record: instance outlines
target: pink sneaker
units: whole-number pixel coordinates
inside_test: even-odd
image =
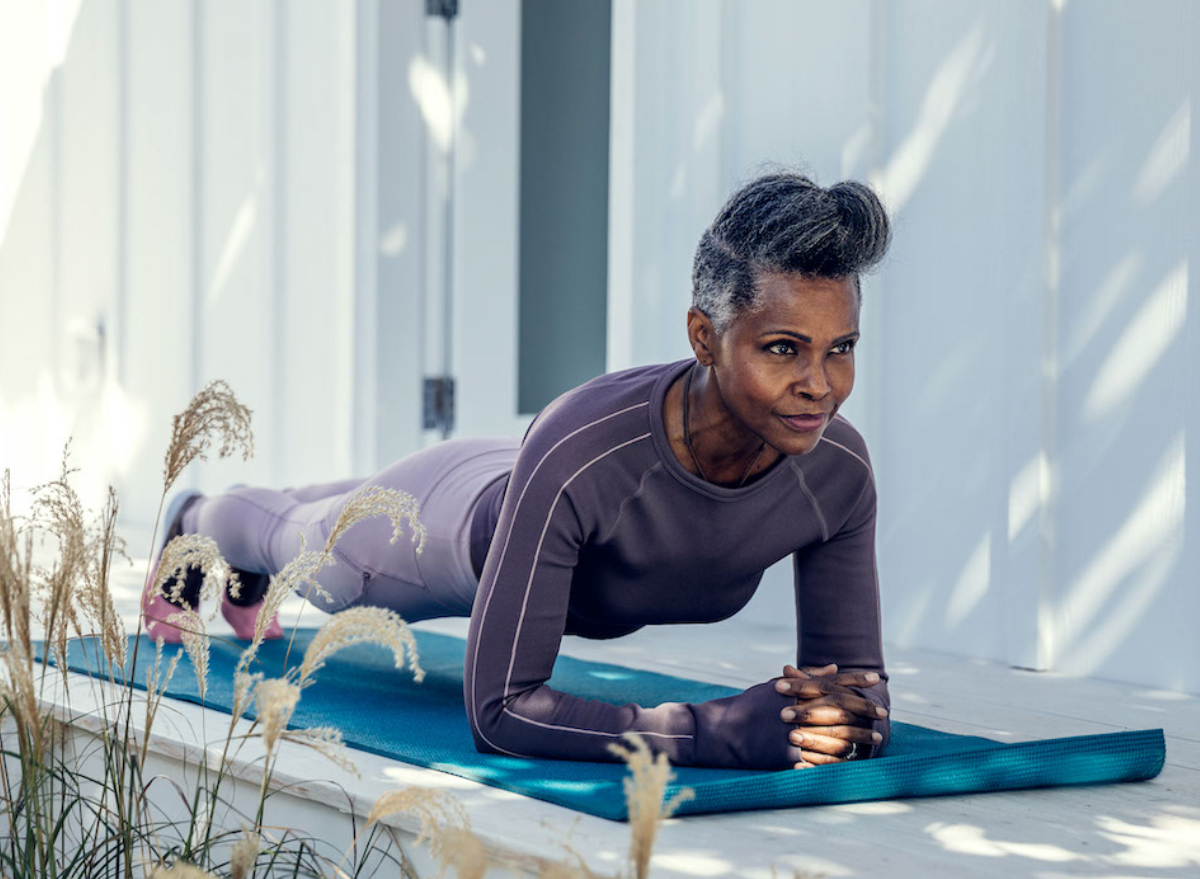
[[[171,614],[178,612],[182,609],[172,604],[160,592],[150,595],[150,589],[153,579],[153,575],[145,584],[142,600],[142,609],[145,632],[154,640],[161,640],[168,644],[177,644],[182,642],[182,633],[178,627],[165,622]]]
[[[171,603],[161,591],[152,591],[152,585],[155,581],[162,550],[170,540],[182,533],[182,515],[189,502],[200,495],[200,491],[186,490],[176,494],[169,505],[165,519],[167,523],[158,552],[151,567],[151,574],[144,585],[142,597],[142,613],[146,632],[152,639],[171,644],[181,643],[182,635],[178,627],[166,623],[166,619],[172,614],[181,611],[180,607]],[[188,569],[188,578],[199,577],[199,573]]]
[[[251,605],[241,606],[233,603],[225,593],[222,597],[220,608],[223,617],[230,625],[239,639],[250,641],[253,637],[258,617],[264,606],[264,600]],[[283,638],[284,633],[276,615],[273,615],[264,632],[263,641]]]

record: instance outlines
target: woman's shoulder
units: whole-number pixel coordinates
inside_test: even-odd
[[[873,472],[866,442],[858,430],[843,415],[837,415],[829,424],[816,447],[807,454],[791,458],[790,462],[832,528],[836,529],[838,522],[844,522],[863,504],[872,505],[875,496]]]
[[[849,471],[870,477],[873,472],[866,442],[862,435],[845,416],[837,413],[827,427],[818,445],[818,450],[822,451],[824,460]]]
[[[577,432],[597,433],[624,432],[649,428],[649,415],[651,404],[661,390],[660,385],[681,368],[681,362],[636,367],[600,375],[562,394],[545,407],[534,419],[526,436],[526,442],[554,437],[559,438]]]
[[[636,367],[598,376],[559,396],[539,413],[525,434],[515,470],[516,474],[539,472],[551,479],[577,481],[586,470],[594,479],[600,473],[611,475],[614,469],[634,471],[645,467],[653,460],[652,408],[657,400],[661,406],[663,388],[685,364],[680,363]],[[592,466],[602,461],[604,468]]]

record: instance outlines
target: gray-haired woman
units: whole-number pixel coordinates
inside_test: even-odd
[[[854,385],[854,349],[859,337],[860,275],[883,257],[891,234],[885,210],[868,187],[849,181],[824,189],[801,175],[775,172],[753,181],[733,194],[698,243],[687,329],[694,359],[606,374],[563,395],[538,415],[523,440],[454,440],[417,452],[371,478],[282,491],[243,487],[219,496],[182,495],[174,505],[168,534],[198,532],[212,536],[235,569],[266,575],[280,570],[299,550],[300,534],[321,545],[349,494],[366,483],[401,489],[417,497],[428,536],[420,557],[408,544],[389,544],[390,523],[369,521],[356,526],[338,545],[339,562],[319,578],[338,608],[364,604],[390,607],[410,621],[441,616],[471,616],[463,682],[466,712],[479,750],[523,756],[612,761],[607,745],[632,730],[676,764],[781,769],[870,757],[886,744],[889,728],[874,545],[876,494],[863,438],[838,412]],[[767,567],[790,554],[794,560],[798,643],[796,666],[735,696],[698,704],[616,705],[579,698],[547,687],[563,634],[611,639],[650,624],[717,621],[746,605]],[[237,631],[248,631],[261,605],[261,592],[222,607]],[[146,594],[147,629],[170,639],[165,596]]]

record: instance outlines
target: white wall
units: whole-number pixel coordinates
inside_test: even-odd
[[[156,510],[171,418],[207,380],[223,377],[254,412],[257,458],[198,467],[187,477],[204,489],[257,480],[276,485],[338,478],[373,469],[380,454],[399,455],[420,444],[416,322],[422,229],[412,200],[424,173],[419,145],[424,129],[409,82],[389,74],[406,69],[423,48],[423,6],[302,2],[194,2],[190,0],[0,0],[0,466],[12,468],[15,486],[30,486],[53,475],[68,436],[86,497],[94,502],[109,481],[119,488],[127,523],[147,524]],[[399,142],[407,162],[388,154],[389,189],[376,192],[376,156]],[[387,126],[376,125],[381,90],[386,90]],[[409,383],[378,372],[381,362],[411,378]]]
[[[882,274],[879,409],[872,443],[881,491],[880,560],[889,584],[888,626],[890,639],[1042,668],[1050,658],[1038,652],[1038,615],[1049,583],[1042,580],[1038,479],[1050,421],[1042,372],[1044,353],[1047,129],[1047,9],[1039,4],[990,3],[948,4],[933,0],[886,6],[883,23],[881,153],[875,175],[897,223],[893,256]]]
[[[1188,267],[1196,248],[1197,173],[1190,155],[1190,108],[1200,93],[1200,8],[1184,0],[1154,4],[919,0],[804,3],[660,0],[619,0],[614,4],[610,368],[685,355],[683,322],[693,244],[728,192],[766,161],[798,165],[827,184],[850,176],[873,180],[893,213],[896,238],[886,265],[866,284],[858,383],[846,411],[870,443],[880,490],[879,550],[887,641],[1194,692],[1200,689],[1200,666],[1191,632],[1200,626],[1200,600],[1187,573],[1198,568],[1196,515],[1188,517],[1185,465],[1200,436],[1199,359],[1187,313]],[[787,570],[775,569],[748,613],[774,615],[790,589]]]
[[[1136,5],[1109,2],[1067,5],[1062,26],[1061,279],[1058,367],[1060,376],[1057,449],[1057,583],[1054,654],[1059,668],[1200,691],[1200,654],[1193,634],[1200,625],[1200,597],[1194,585],[1200,565],[1200,497],[1184,475],[1200,461],[1200,358],[1194,309],[1188,309],[1200,244],[1197,219],[1200,189],[1196,158],[1191,155],[1191,115],[1200,98],[1200,7],[1185,1]]]

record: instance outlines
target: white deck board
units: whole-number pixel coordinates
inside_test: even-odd
[[[1167,736],[1167,764],[1158,779],[1140,783],[918,799],[688,817],[667,822],[656,846],[652,872],[658,876],[742,876],[764,879],[799,869],[800,875],[922,877],[941,875],[960,877],[1195,877],[1200,875],[1200,699],[1185,694],[1150,691],[1124,683],[1010,669],[991,663],[925,651],[888,649],[894,720],[1009,741],[1161,727]],[[308,751],[293,746],[279,763],[279,781],[298,785],[292,793],[337,812],[348,796],[363,814],[379,793],[407,783],[450,789],[461,798],[491,852],[531,871],[541,859],[563,857],[568,844],[602,875],[622,871],[628,839],[627,827],[454,777],[366,754],[354,755],[363,776],[359,781]],[[774,675],[793,648],[789,620],[782,620],[778,628],[728,625],[661,627],[606,643],[567,638],[564,653],[743,687]],[[199,707],[175,702],[159,732],[163,751],[178,750],[204,722],[210,730],[225,728],[227,716],[203,718]],[[122,578],[121,605],[131,621],[136,607],[136,577]],[[422,623],[418,627],[457,634],[466,631],[463,619]],[[73,707],[86,705],[85,681],[73,687]],[[253,778],[258,770],[251,760],[238,770]],[[317,626],[322,616],[307,610],[305,619]],[[396,825],[410,832],[416,828],[402,819]]]

